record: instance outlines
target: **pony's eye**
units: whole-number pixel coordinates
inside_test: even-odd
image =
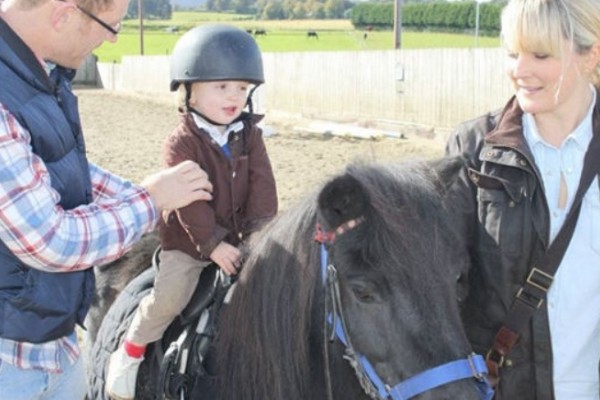
[[[352,292],[357,299],[362,302],[372,302],[376,301],[376,297],[373,290],[369,285],[361,284],[354,284],[350,287]]]

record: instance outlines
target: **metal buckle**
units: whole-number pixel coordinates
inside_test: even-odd
[[[490,349],[487,353],[485,357],[486,362],[489,361],[495,363],[500,368],[502,368],[504,364],[505,360],[505,356],[499,351],[495,349]]]
[[[522,286],[517,293],[516,298],[522,301],[533,308],[540,308],[544,301],[544,299],[536,296],[530,293],[524,291],[524,289]]]
[[[471,372],[472,376],[477,380],[482,382],[485,378],[485,374],[479,371],[476,364],[476,360],[473,358],[477,355],[474,353],[472,353],[468,355],[467,359]],[[481,359],[480,355],[478,359]]]
[[[526,282],[539,289],[545,292],[548,291],[553,282],[553,276],[545,272],[534,267],[530,272],[526,280]]]
[[[526,280],[526,284],[518,290],[516,297],[517,298],[530,306],[534,308],[540,308],[544,301],[544,298],[536,295],[526,290],[526,285],[528,284],[537,289],[545,293],[548,291],[553,282],[553,276],[534,267],[530,272]]]

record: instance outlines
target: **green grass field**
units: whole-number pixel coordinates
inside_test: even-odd
[[[172,20],[152,21],[144,21],[144,29],[143,42],[145,55],[169,55],[175,43],[184,32],[197,25],[214,22],[224,22],[246,29],[264,29],[268,34],[255,37],[262,52],[317,51],[340,51],[385,50],[393,48],[393,31],[373,31],[368,33],[368,37],[364,40],[363,31],[354,29],[349,20],[329,20],[261,21],[234,14],[194,12],[174,12]],[[407,31],[402,34],[402,48],[467,48],[477,46],[474,35]],[[130,20],[125,22],[116,44],[106,43],[94,51],[101,62],[120,62],[122,55],[140,55],[140,47],[139,20]],[[496,47],[500,43],[497,37],[479,37],[478,42],[479,47]],[[306,34],[309,29],[318,32],[319,39],[308,38]],[[175,26],[179,27],[179,33],[167,33],[167,28]]]

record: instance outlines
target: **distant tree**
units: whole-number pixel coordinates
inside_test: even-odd
[[[256,13],[256,1],[252,0],[231,0],[230,6],[233,11],[240,14],[252,14]]]
[[[350,0],[256,0],[256,6],[258,16],[265,19],[269,15],[277,15],[277,18],[295,19],[310,18],[318,19],[329,18],[344,18],[348,10],[352,8],[355,3]]]
[[[143,14],[145,19],[170,19],[172,15],[172,8],[169,0],[143,0]],[[128,10],[127,15],[128,18],[139,18],[138,9],[138,1],[131,1],[128,6]]]
[[[307,18],[308,13],[307,10],[306,3],[300,2],[301,1],[296,1],[291,11],[293,20],[294,19],[303,19]]]
[[[344,12],[346,8],[343,0],[327,0],[324,4],[324,10],[326,18],[335,19],[343,18]]]
[[[208,0],[206,3],[206,8],[208,11],[221,12],[230,11],[232,8],[231,0]]]
[[[260,17],[264,19],[273,19],[277,20],[286,19],[287,16],[285,12],[281,2],[277,1],[267,1],[260,14]]]

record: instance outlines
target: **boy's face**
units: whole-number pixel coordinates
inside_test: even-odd
[[[192,84],[192,90],[189,102],[191,107],[215,122],[226,125],[229,124],[239,116],[245,107],[248,93],[249,83],[240,81],[214,81],[210,82],[196,82]]]

